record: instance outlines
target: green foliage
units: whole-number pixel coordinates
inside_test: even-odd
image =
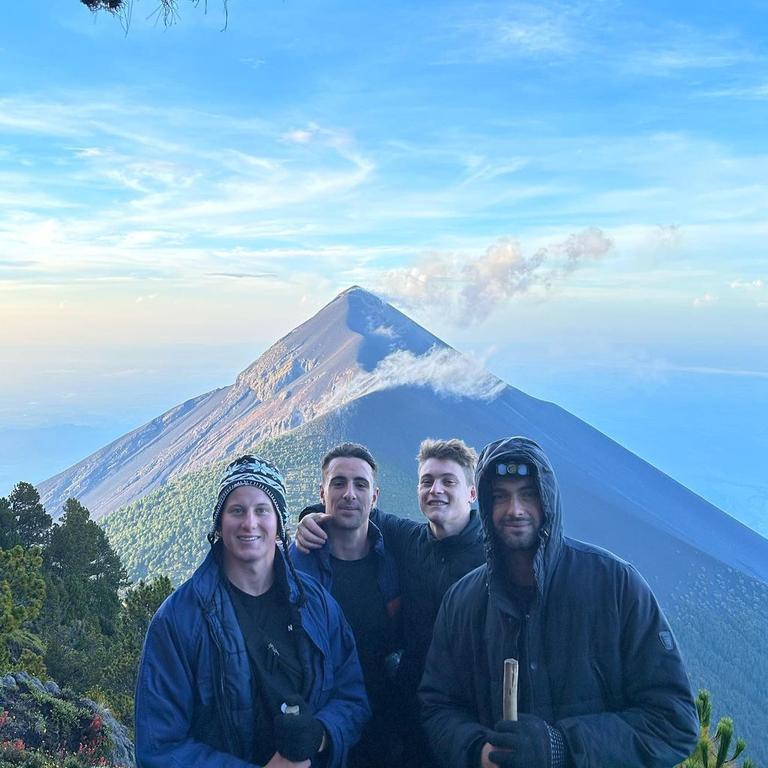
[[[163,601],[173,591],[169,577],[162,576],[150,581],[141,581],[127,591],[122,604],[118,622],[118,629],[110,648],[110,657],[102,673],[101,680],[97,686],[87,691],[91,697],[109,707],[119,718],[122,722],[131,727],[133,723],[133,699],[137,678],[138,666],[145,636],[152,617]]]
[[[24,482],[18,482],[7,499],[0,500],[0,548],[7,549],[17,545],[28,547],[34,546],[45,547],[53,520],[42,505],[37,491],[31,484]]]
[[[764,738],[765,713],[768,709],[768,659],[765,629],[768,625],[768,586],[724,565],[710,561],[688,571],[663,604],[683,652],[690,678],[696,687],[711,691],[717,705],[724,709],[709,716],[716,720],[722,713],[732,717],[740,732],[749,740],[751,757],[764,764],[768,758],[768,743]]]
[[[101,702],[131,725],[133,714],[133,696],[142,645],[151,617],[173,588],[166,576],[129,588],[125,570],[102,528],[90,519],[89,511],[75,499],[68,499],[59,524],[53,525],[33,487],[20,482],[8,499],[0,498],[0,543],[10,546],[0,547],[0,676],[11,671],[17,680],[29,681],[29,674],[39,678],[50,675],[73,692]],[[27,686],[12,704],[12,716],[5,710],[7,691],[3,692],[4,679],[0,679],[0,766],[13,765],[73,768],[108,764],[105,757],[109,742],[99,720],[71,700],[48,694],[39,681]],[[27,730],[14,732],[13,725],[23,715]],[[127,742],[128,734],[104,712],[120,731],[123,746]],[[44,542],[43,548],[26,544],[30,541]]]
[[[0,684],[0,768],[5,765],[40,766],[47,768],[109,766],[111,755],[126,754],[123,741],[116,751],[116,737],[124,740],[124,729],[93,703],[61,690],[53,684],[42,685],[39,681],[21,673],[17,673]]]
[[[30,627],[40,614],[45,596],[45,581],[41,570],[42,556],[37,548],[26,549],[16,545],[12,549],[0,550],[0,674],[15,669],[23,669],[36,675],[44,671],[43,659],[44,645],[40,638],[30,631]]]
[[[119,606],[119,590],[127,585],[126,573],[119,558],[112,548],[104,532],[90,517],[89,511],[76,500],[71,498],[66,502],[60,523],[52,528],[49,544],[45,551],[45,570],[50,586],[51,600],[47,607],[49,619],[54,617],[57,623],[70,623],[81,617],[89,617],[98,621],[102,632],[113,633]]]
[[[722,717],[718,722],[713,736],[711,732],[712,705],[709,691],[703,689],[698,692],[696,704],[700,725],[700,732],[699,741],[693,754],[677,768],[725,768],[736,766],[736,761],[746,749],[746,741],[742,738],[737,739],[729,756],[734,735],[734,729],[733,720],[729,717]],[[742,768],[756,768],[754,763],[749,759],[745,759]]]

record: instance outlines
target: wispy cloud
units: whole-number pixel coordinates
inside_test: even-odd
[[[512,2],[501,12],[497,6],[483,3],[472,5],[470,14],[454,16],[449,22],[459,37],[450,58],[474,59],[482,61],[523,57],[544,58],[570,56],[583,48],[588,38],[586,31],[586,19],[589,15],[586,7],[579,4]]]
[[[730,282],[729,286],[733,289],[752,291],[762,290],[765,286],[765,282],[761,279],[747,280],[737,279]]]
[[[694,307],[701,307],[710,306],[714,304],[719,301],[719,297],[715,295],[711,294],[707,292],[701,296],[694,298],[693,303],[692,301]]]
[[[527,256],[517,240],[502,237],[490,246],[479,256],[468,258],[462,255],[431,254],[411,267],[392,270],[383,277],[383,293],[409,307],[438,309],[445,316],[451,316],[457,322],[472,322],[486,316],[515,297],[538,288],[545,290],[562,281],[586,263],[596,261],[608,255],[613,248],[613,243],[599,228],[588,228],[552,245],[542,247]]]
[[[254,274],[252,261],[247,264],[243,244],[270,241],[267,250],[275,252],[274,241],[301,238],[318,227],[330,232],[325,209],[342,201],[370,179],[376,167],[346,130],[310,123],[311,142],[284,142],[285,125],[177,107],[161,110],[119,99],[113,102],[91,100],[83,93],[67,102],[25,95],[0,101],[0,135],[24,136],[28,142],[38,133],[48,136],[30,168],[0,171],[0,227],[5,257],[20,265],[22,256],[36,261],[35,268],[23,273],[16,269],[13,276],[27,281],[37,279],[121,278],[166,277],[176,269],[186,275],[216,272]],[[24,157],[6,153],[5,165],[21,164]],[[218,264],[220,253],[230,256],[225,270]],[[200,136],[217,136],[216,143],[201,141]],[[320,245],[315,250],[318,259],[326,246]],[[2,279],[13,279],[7,270]]]
[[[720,98],[729,98],[753,100],[759,100],[768,99],[768,82],[750,85],[730,87],[703,91],[700,95],[709,97]]]
[[[330,411],[348,402],[376,391],[402,386],[427,386],[442,395],[490,400],[496,397],[507,385],[485,369],[483,362],[472,355],[463,355],[449,348],[434,348],[425,354],[418,356],[406,350],[395,351],[382,360],[371,373],[361,372],[348,381],[340,384],[323,404],[323,408]]]

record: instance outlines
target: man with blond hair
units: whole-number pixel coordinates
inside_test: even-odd
[[[477,512],[473,509],[476,493],[473,480],[477,452],[460,439],[429,439],[421,443],[417,457],[418,467],[417,497],[420,509],[426,520],[421,523],[373,508],[370,518],[382,532],[386,549],[394,557],[400,579],[404,633],[404,648],[397,674],[403,712],[405,751],[403,766],[435,766],[420,725],[419,705],[416,693],[422,675],[435,621],[443,596],[450,586],[470,571],[485,562],[482,529]],[[323,545],[328,537],[321,526],[329,521],[328,516],[314,514],[303,518],[297,531],[296,544],[299,549],[309,550]]]

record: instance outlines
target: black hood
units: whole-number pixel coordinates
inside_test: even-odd
[[[494,468],[498,463],[523,462],[533,465],[542,507],[543,519],[539,534],[540,543],[534,561],[534,572],[539,593],[545,594],[548,581],[561,550],[563,540],[561,503],[559,489],[552,465],[541,447],[534,441],[524,437],[512,437],[498,440],[489,444],[482,450],[477,463],[475,477],[480,515],[484,530],[487,563],[491,581],[495,573],[502,574],[504,570],[498,566],[499,558],[496,549],[498,545],[492,521],[491,481],[495,474]]]

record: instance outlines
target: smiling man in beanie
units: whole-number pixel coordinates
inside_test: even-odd
[[[539,445],[529,439],[517,437],[493,441],[480,454],[475,477],[486,540],[486,565],[465,576],[446,595],[437,619],[420,691],[425,726],[434,751],[447,765],[457,768],[573,768],[598,766],[632,768],[671,768],[689,755],[696,744],[697,718],[690,687],[673,634],[648,585],[631,565],[600,548],[564,537],[559,489],[551,464]],[[511,658],[519,660],[518,720],[502,720],[504,660]]]
[[[299,576],[287,559],[285,484],[277,467],[256,456],[243,456],[228,465],[220,482],[209,539],[212,549],[192,577],[164,602],[150,624],[140,665],[136,697],[136,755],[139,768],[178,766],[201,768],[291,768],[317,766],[340,768],[370,714],[352,633],[335,601],[316,581]]]

